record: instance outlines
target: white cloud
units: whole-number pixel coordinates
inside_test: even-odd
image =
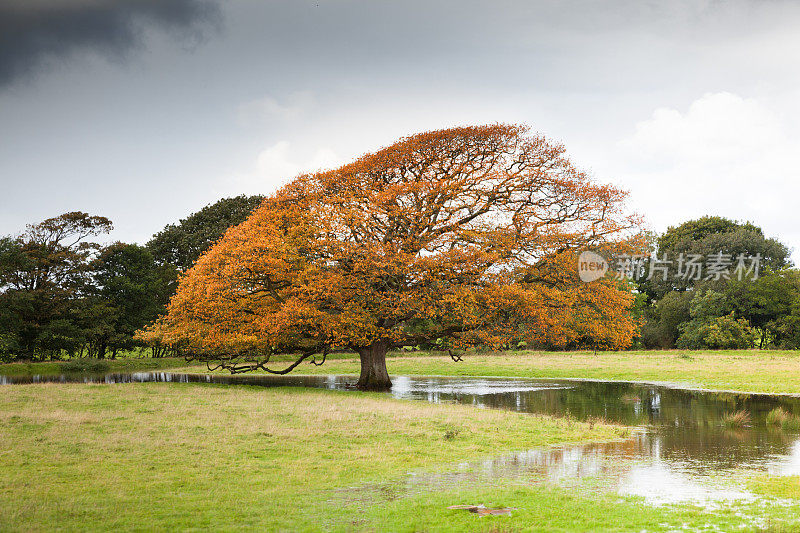
[[[639,122],[631,136],[619,142],[613,162],[614,172],[632,193],[631,203],[650,220],[656,230],[660,230],[688,219],[707,214],[715,214],[741,220],[750,220],[763,227],[767,233],[795,248],[800,248],[800,228],[798,224],[796,200],[800,197],[800,139],[790,133],[784,122],[785,117],[776,113],[766,101],[721,92],[707,94],[696,100],[684,111],[667,108],[656,109],[649,119]],[[800,259],[796,251],[795,260]]]
[[[288,181],[302,173],[334,168],[342,163],[341,159],[330,147],[322,147],[302,153],[294,149],[290,142],[282,140],[260,152],[257,156],[251,170],[234,176],[231,185],[234,194],[246,193],[251,194],[269,194]]]
[[[750,154],[741,152],[743,148],[755,151],[771,150],[783,143],[785,136],[778,118],[766,107],[754,99],[745,99],[730,93],[725,92],[705,95],[691,104],[685,113],[669,108],[656,109],[651,119],[640,122],[636,125],[636,134],[621,142],[622,147],[630,149],[635,159],[642,158],[649,161],[655,159],[673,167],[687,164],[707,166],[729,166],[750,160]]]
[[[281,141],[259,153],[256,164],[258,176],[269,181],[277,181],[293,177],[303,172],[309,172],[328,168],[337,164],[339,159],[332,149],[325,147],[317,149],[311,156],[301,161],[293,160],[290,153],[290,143],[286,141]]]
[[[288,154],[290,144],[286,141],[281,141],[276,144],[266,149],[259,153],[256,159],[256,176],[272,181],[279,181],[284,180],[296,174],[299,166],[289,161]]]

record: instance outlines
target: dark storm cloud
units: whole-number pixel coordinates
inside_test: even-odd
[[[10,84],[24,76],[32,74],[56,60],[67,58],[77,52],[90,50],[114,58],[122,57],[133,48],[141,44],[141,35],[144,30],[153,27],[195,38],[219,20],[220,14],[217,4],[207,0],[0,0],[0,87]]]

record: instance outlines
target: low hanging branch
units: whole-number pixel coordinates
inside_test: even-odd
[[[448,353],[451,359],[455,362],[459,362],[463,361],[461,355],[455,353],[451,350],[448,350]]]
[[[227,370],[232,374],[236,374],[261,370],[271,374],[284,375],[289,373],[303,362],[311,358],[310,363],[318,366],[323,365],[330,350],[326,347],[321,349],[321,360],[318,362],[316,358],[320,353],[320,349],[308,350],[304,352],[292,363],[288,367],[276,370],[267,366],[273,354],[265,356],[262,360],[244,363],[239,361],[247,356],[224,357],[216,356],[212,358],[196,354],[185,356],[186,362],[198,361],[205,362],[209,371],[213,371],[221,369]],[[212,367],[212,362],[215,363]]]

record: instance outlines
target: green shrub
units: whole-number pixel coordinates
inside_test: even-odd
[[[756,339],[756,333],[745,319],[736,319],[732,313],[728,315],[711,318],[696,318],[680,326],[681,334],[677,344],[679,348],[690,349],[744,349],[753,347]]]
[[[15,358],[14,354],[18,352],[19,348],[18,338],[14,334],[0,332],[0,363],[11,362]]]

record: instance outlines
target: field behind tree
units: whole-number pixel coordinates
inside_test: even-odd
[[[386,363],[391,375],[493,376],[504,377],[565,378],[657,382],[669,382],[683,387],[770,393],[800,393],[800,352],[793,350],[735,350],[703,351],[681,350],[653,351],[639,351],[600,352],[572,351],[550,352],[529,351],[466,354],[461,362],[454,362],[447,354],[439,354],[394,352]],[[356,355],[338,354],[338,358],[327,361],[323,366],[302,365],[295,370],[296,374],[359,374],[359,361]],[[182,370],[197,372],[207,372],[205,366],[190,366]]]
[[[684,387],[751,392],[800,394],[800,352],[793,350],[727,350],[711,351],[689,350],[645,350],[610,352],[564,351],[520,351],[466,354],[461,362],[454,362],[448,355],[434,352],[390,352],[387,365],[391,375],[432,375],[594,379],[672,383]],[[188,363],[182,358],[146,358],[130,356],[101,362],[109,372],[126,372],[159,370],[196,373],[208,373],[206,365]],[[302,364],[292,374],[322,374],[359,375],[358,355],[347,351],[329,354],[325,365]],[[37,363],[13,363],[0,365],[0,375],[26,375],[63,373],[82,366],[72,361]]]

